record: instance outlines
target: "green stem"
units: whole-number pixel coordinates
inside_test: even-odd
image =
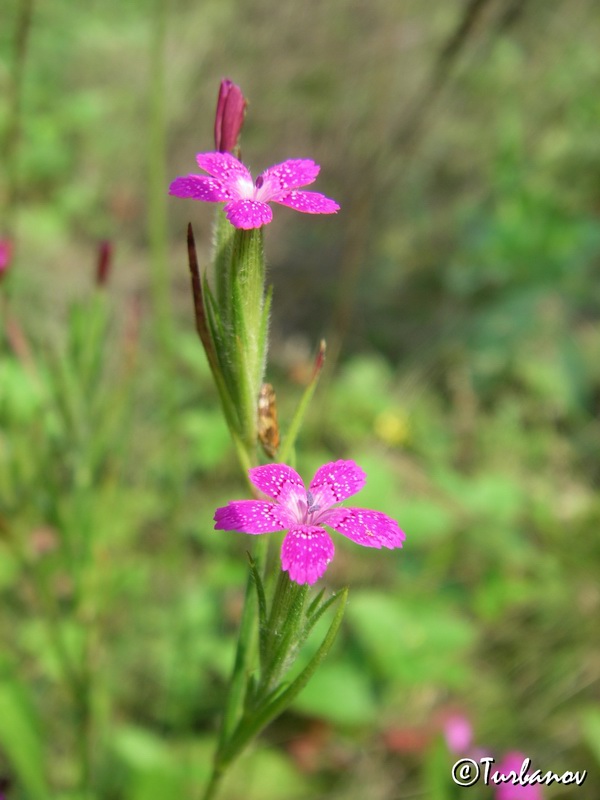
[[[309,663],[291,684],[271,701],[264,704],[255,712],[242,719],[235,732],[220,755],[219,770],[222,774],[226,768],[261,730],[284,711],[306,685],[319,665],[328,653],[332,646],[342,621],[348,594],[348,589],[343,589],[338,596],[338,608],[324,640]]]
[[[264,655],[264,661],[261,672],[261,679],[257,694],[257,703],[261,702],[277,685],[289,662],[294,656],[289,652],[297,640],[305,603],[308,592],[308,585],[299,585],[291,581],[287,573],[282,570],[279,574],[278,581],[272,602],[271,611],[267,625],[268,633],[268,646]]]
[[[256,649],[256,635],[255,624],[257,612],[257,605],[252,577],[249,575],[246,587],[245,600],[242,615],[234,665],[221,726],[215,764],[220,761],[220,754],[238,723],[243,713],[248,669],[255,659]],[[263,536],[257,537],[255,552],[253,556],[258,572],[263,572],[268,546],[268,540]]]
[[[167,263],[167,213],[167,183],[165,159],[166,144],[165,101],[165,45],[167,10],[167,0],[155,0],[154,7],[150,58],[151,76],[150,116],[148,134],[149,145],[148,152],[149,183],[148,202],[148,215],[153,311],[153,325],[157,334],[162,357],[166,360],[172,340],[172,321],[169,278]]]
[[[6,165],[6,196],[5,210],[3,215],[6,225],[10,228],[14,223],[19,200],[19,145],[21,136],[22,118],[23,83],[27,56],[27,50],[33,12],[33,0],[21,0],[17,14],[17,21],[14,36],[14,51],[12,71],[7,89],[7,114],[5,140],[3,149],[4,161]]]
[[[234,366],[232,383],[237,384],[236,396],[241,414],[243,440],[247,446],[254,446],[257,439],[257,402],[266,359],[266,342],[262,341],[265,272],[262,229],[235,230],[231,256],[231,325],[229,331],[229,355]]]

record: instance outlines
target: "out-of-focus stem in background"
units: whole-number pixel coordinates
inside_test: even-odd
[[[13,39],[13,55],[11,71],[8,79],[7,98],[7,118],[5,138],[3,148],[3,157],[6,173],[6,184],[5,207],[2,214],[4,229],[14,238],[17,212],[19,200],[19,147],[21,132],[23,97],[23,85],[34,4],[34,0],[21,0],[17,9],[16,22]]]
[[[166,143],[165,96],[165,48],[167,12],[167,0],[155,0],[153,7],[150,52],[150,86],[148,140],[148,231],[151,271],[152,313],[152,326],[156,332],[157,342],[163,361],[167,360],[172,340],[173,324],[167,254],[167,196],[164,189],[168,182],[165,161]]]

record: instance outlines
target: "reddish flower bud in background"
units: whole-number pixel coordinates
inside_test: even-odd
[[[0,778],[0,800],[6,800],[5,792],[7,792],[10,790],[12,782],[11,779],[3,775]]]
[[[98,287],[102,287],[106,285],[109,278],[112,265],[113,246],[109,240],[104,240],[99,243],[96,272],[96,284]]]
[[[0,280],[2,280],[6,272],[8,271],[12,257],[12,242],[8,239],[0,239]]]
[[[215,138],[215,150],[222,152],[234,153],[237,146],[239,135],[243,124],[247,102],[240,88],[230,80],[222,79],[220,86],[216,111],[214,132]]]

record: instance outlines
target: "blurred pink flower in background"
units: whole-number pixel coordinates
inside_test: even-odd
[[[466,716],[457,713],[451,715],[446,718],[443,724],[443,733],[448,748],[452,753],[459,754],[467,752],[472,742],[473,729],[470,722]]]
[[[12,257],[12,243],[10,239],[6,238],[0,238],[0,281],[7,272],[9,268]]]
[[[529,785],[523,786],[510,781],[495,786],[495,800],[542,800],[543,796],[539,784]],[[500,764],[493,766],[492,776],[495,770],[505,776],[509,776],[511,772],[514,772],[516,778],[519,778],[523,764],[527,757],[524,754],[517,751],[513,751],[506,754]]]

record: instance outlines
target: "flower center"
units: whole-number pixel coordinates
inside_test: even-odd
[[[312,515],[317,513],[321,508],[321,506],[315,503],[314,497],[311,491],[307,489],[306,498],[307,505],[306,514],[308,525],[313,523]]]

